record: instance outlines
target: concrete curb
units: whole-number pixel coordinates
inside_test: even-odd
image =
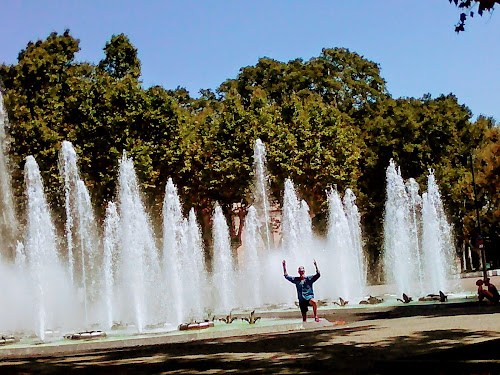
[[[220,339],[251,335],[272,334],[277,334],[295,331],[306,331],[334,327],[337,325],[328,321],[323,319],[319,322],[303,322],[280,324],[274,325],[249,327],[242,329],[237,329],[218,331],[211,328],[180,334],[176,331],[152,336],[132,338],[128,339],[115,339],[111,338],[99,340],[74,342],[70,341],[59,341],[56,343],[51,343],[21,347],[4,347],[0,348],[0,359],[40,358],[70,356],[113,350],[135,350],[142,347],[198,341]]]
[[[483,276],[483,272],[481,271],[476,271],[472,272],[462,273],[460,275],[461,278],[482,278]],[[492,270],[487,270],[487,275],[490,277],[496,276],[500,276],[500,271],[499,269],[496,269]]]

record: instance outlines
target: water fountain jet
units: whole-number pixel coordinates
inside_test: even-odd
[[[220,206],[216,203],[213,216],[213,260],[212,277],[211,284],[214,291],[215,289],[215,301],[214,306],[216,306],[218,311],[229,311],[236,306],[235,301],[235,297],[236,287],[235,283],[234,260],[231,252],[229,232],[227,223]]]
[[[451,237],[451,228],[446,219],[438,188],[432,170],[428,175],[428,191],[422,194],[421,199],[418,193],[418,186],[415,181],[411,179],[405,184],[401,174],[400,168],[396,168],[395,163],[392,159],[387,170],[387,195],[384,226],[385,233],[384,240],[384,255],[386,275],[389,282],[394,282],[398,294],[404,293],[419,294],[434,293],[438,290],[447,290],[454,287],[449,283],[458,273]]]

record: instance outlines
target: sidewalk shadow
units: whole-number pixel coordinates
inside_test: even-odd
[[[445,302],[438,302],[424,305],[420,304],[407,304],[399,306],[381,308],[372,311],[352,312],[345,314],[341,312],[335,314],[335,316],[343,317],[344,319],[353,321],[366,320],[390,319],[406,317],[423,316],[433,317],[442,316],[476,315],[500,313],[500,305],[489,305],[480,303],[476,301],[470,302],[453,303]]]
[[[441,357],[448,359],[449,368],[457,368],[455,357],[469,358],[466,348],[461,352],[456,346],[465,345],[473,339],[500,337],[498,332],[483,331],[479,332],[460,329],[424,331],[411,335],[385,338],[371,342],[363,342],[355,338],[364,332],[377,329],[376,325],[368,325],[362,327],[339,329],[323,329],[318,331],[298,332],[270,335],[257,335],[145,347],[98,352],[68,357],[10,360],[0,362],[0,374],[17,373],[59,373],[136,374],[149,373],[182,374],[234,373],[239,374],[329,374],[394,373],[392,366],[400,373],[411,373],[418,361],[429,364],[429,368],[423,374],[446,373],[447,368],[436,364]],[[335,342],[341,336],[345,337],[341,342]],[[455,349],[455,354],[446,354]]]
[[[372,368],[364,372],[367,374],[384,374],[388,373],[413,374],[424,374],[428,375],[437,374],[443,375],[452,374],[481,374],[485,375],[500,374],[500,339],[494,339],[484,342],[452,348],[446,350],[434,351],[429,354],[422,355],[388,361],[375,361]]]

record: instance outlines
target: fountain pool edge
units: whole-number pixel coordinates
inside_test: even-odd
[[[100,339],[81,341],[66,340],[47,343],[20,346],[15,344],[0,348],[0,359],[31,358],[56,357],[120,349],[132,349],[142,347],[198,341],[261,334],[274,334],[295,331],[302,331],[335,326],[335,324],[323,318],[318,324],[311,319],[304,324],[300,319],[280,319],[277,324],[260,325],[240,327],[225,329],[210,328],[190,331],[172,331],[161,334],[149,334],[129,336],[128,338],[118,337],[108,337]]]

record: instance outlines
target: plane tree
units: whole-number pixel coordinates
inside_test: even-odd
[[[500,4],[500,0],[449,0],[450,3],[454,3],[455,6],[462,10],[459,20],[455,27],[455,31],[458,33],[464,31],[465,31],[465,23],[468,17],[474,17],[475,12],[481,16],[483,15],[484,11],[493,12],[494,8],[496,4]]]

